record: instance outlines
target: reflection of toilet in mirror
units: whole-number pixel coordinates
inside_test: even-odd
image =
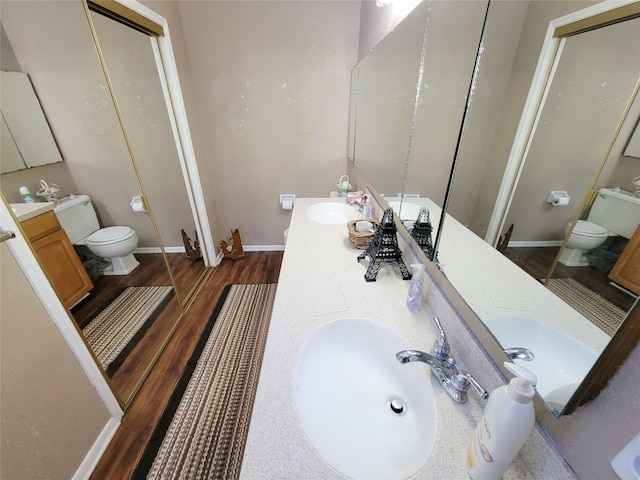
[[[617,235],[626,238],[631,238],[635,229],[640,222],[640,199],[630,193],[617,188],[602,188],[598,192],[586,220],[579,220],[572,232],[566,246],[561,255],[559,261],[566,266],[585,266],[589,264],[585,257],[585,252],[597,248],[604,243],[609,236]],[[565,234],[569,232],[572,224],[568,224]]]
[[[140,264],[132,254],[138,243],[137,233],[132,229],[125,226],[116,226],[101,228],[89,196],[85,195],[76,195],[61,199],[54,210],[61,225],[74,245],[85,245],[92,253],[109,261],[110,265],[103,270],[103,275],[127,275]]]

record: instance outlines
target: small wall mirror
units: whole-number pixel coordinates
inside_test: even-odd
[[[62,161],[62,157],[28,75],[22,72],[8,71],[1,71],[0,76],[1,91],[0,114],[2,118],[2,136],[0,173],[7,173],[26,168],[41,166]]]

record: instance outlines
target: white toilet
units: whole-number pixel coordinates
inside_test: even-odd
[[[607,229],[589,221],[582,220],[578,220],[561,255],[559,262],[567,266],[587,266],[588,262],[585,256],[585,252],[596,248],[603,244],[610,234]],[[569,231],[572,224],[570,222],[565,231],[565,236]]]
[[[116,226],[100,228],[96,214],[88,195],[76,195],[63,198],[58,203],[54,210],[61,225],[74,245],[86,245],[92,253],[109,261],[110,265],[102,271],[104,275],[127,275],[140,264],[132,254],[138,243],[137,233],[132,229],[125,226]]]
[[[570,236],[566,246],[561,255],[559,261],[566,266],[584,266],[588,265],[585,255],[586,251],[594,249],[602,245],[608,236],[617,235],[629,239],[633,234],[636,228],[640,223],[640,199],[627,192],[622,191],[618,188],[602,188],[598,192],[586,220],[578,220]],[[569,223],[565,235],[571,227]]]

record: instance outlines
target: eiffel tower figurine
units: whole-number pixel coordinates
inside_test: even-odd
[[[393,210],[390,208],[384,211],[381,223],[376,230],[373,238],[368,248],[358,256],[357,261],[359,262],[369,256],[370,260],[369,266],[364,276],[367,282],[371,282],[376,281],[378,271],[385,265],[391,265],[397,267],[402,274],[403,280],[409,280],[412,276],[402,259],[402,254],[397,242],[397,230],[393,220]]]
[[[433,260],[434,252],[432,241],[432,237],[431,237],[433,228],[431,223],[429,210],[424,207],[422,207],[419,212],[417,219],[411,232],[412,237],[414,238],[421,249],[431,261]]]

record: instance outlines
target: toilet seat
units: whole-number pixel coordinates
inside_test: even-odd
[[[599,238],[608,236],[608,230],[601,226],[591,222],[582,220],[578,220],[575,227],[572,232],[572,234],[579,235],[584,237],[588,237]]]
[[[86,245],[94,245],[98,246],[103,245],[108,245],[125,241],[136,235],[134,230],[129,227],[123,226],[114,226],[100,229],[87,237],[85,241]]]

